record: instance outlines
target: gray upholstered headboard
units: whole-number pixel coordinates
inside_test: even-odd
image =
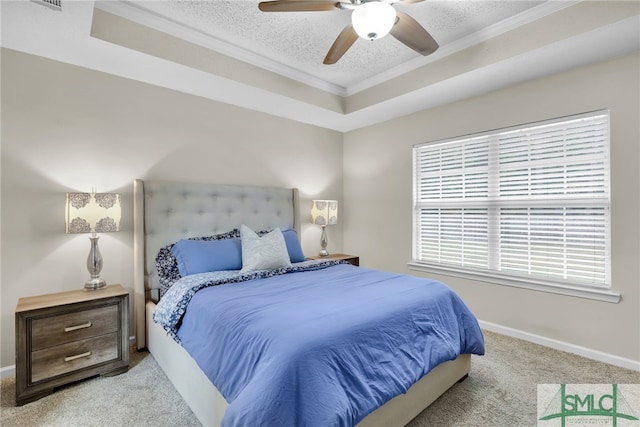
[[[183,238],[206,236],[226,232],[245,224],[255,230],[264,230],[278,227],[282,229],[295,228],[300,236],[298,189],[270,187],[226,185],[216,184],[134,180],[134,307],[137,348],[146,347],[145,334],[145,304],[147,300],[157,301],[159,285],[155,263],[156,256],[160,248]]]

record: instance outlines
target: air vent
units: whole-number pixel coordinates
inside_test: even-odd
[[[55,10],[59,10],[63,9],[61,4],[62,0],[31,0],[39,4],[45,5]]]

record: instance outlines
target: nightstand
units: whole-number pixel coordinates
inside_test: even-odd
[[[97,375],[113,375],[128,371],[129,364],[128,332],[129,320],[129,294],[120,284],[114,284],[98,290],[88,291],[83,289],[19,299],[15,313],[16,347],[16,404],[20,406],[50,394],[56,387]]]
[[[322,259],[323,260],[344,260],[355,266],[359,266],[359,256],[355,256],[346,254],[342,254],[338,253],[339,254],[331,254],[328,256],[323,257],[318,255],[318,256],[307,257],[309,259],[318,260]]]

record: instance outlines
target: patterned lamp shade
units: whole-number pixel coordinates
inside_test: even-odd
[[[313,200],[312,202],[311,213],[312,223],[318,225],[333,225],[337,224],[338,212],[338,202],[335,200]]]
[[[99,233],[119,231],[120,227],[121,213],[121,195],[112,193],[66,193],[66,233]]]

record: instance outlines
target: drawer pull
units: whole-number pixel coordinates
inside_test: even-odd
[[[87,357],[91,355],[91,352],[89,351],[84,353],[72,356],[65,357],[65,362],[69,362],[80,358]]]
[[[64,330],[65,332],[69,332],[81,329],[88,328],[92,326],[92,322],[88,322],[80,325],[68,327],[65,327]]]

